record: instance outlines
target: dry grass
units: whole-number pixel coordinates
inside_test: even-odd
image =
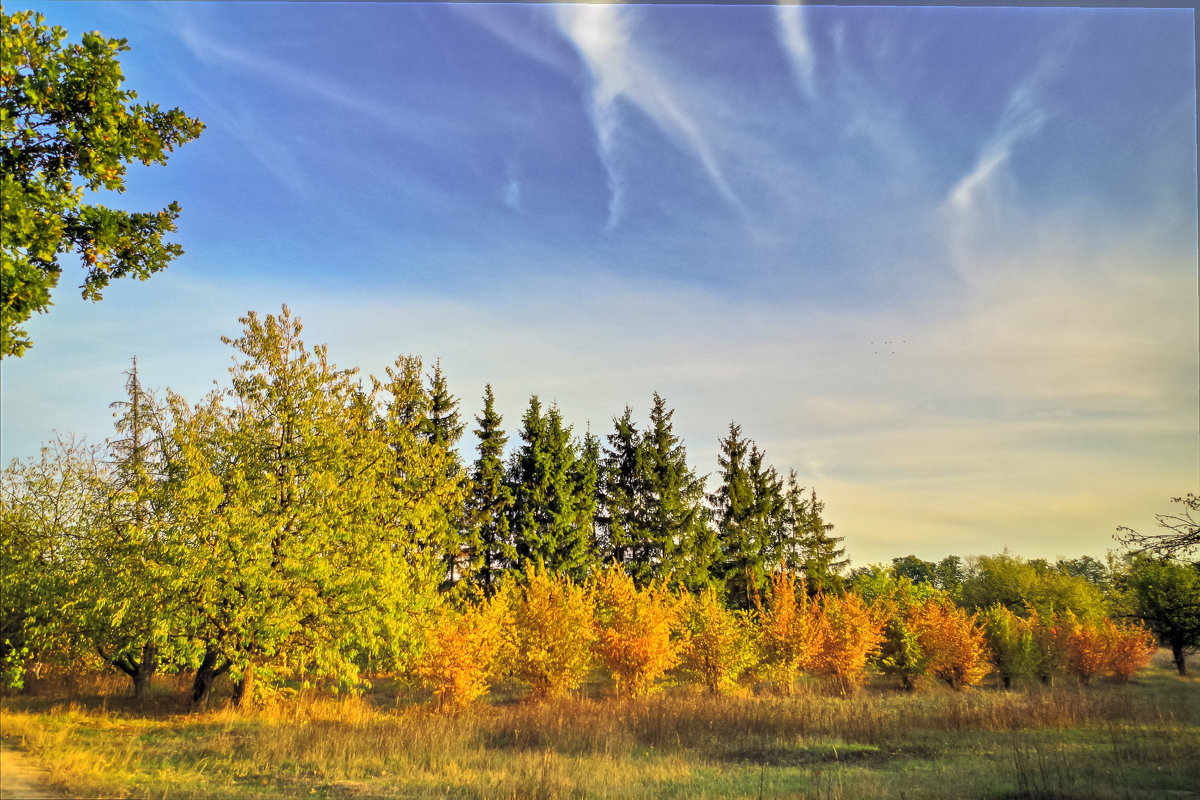
[[[59,787],[79,796],[168,797],[462,797],[466,798],[679,797],[1078,797],[1188,797],[1200,783],[1200,681],[1172,676],[1169,664],[1152,666],[1134,685],[1027,687],[1008,692],[990,688],[955,693],[935,686],[909,695],[882,683],[841,700],[816,683],[787,698],[747,693],[737,697],[714,697],[680,688],[637,700],[611,698],[602,690],[549,703],[517,702],[513,687],[497,693],[492,702],[453,717],[433,713],[412,694],[385,687],[362,699],[309,695],[242,714],[226,708],[194,716],[172,712],[181,706],[173,688],[163,687],[150,711],[136,713],[124,697],[100,694],[68,700],[54,693],[6,699],[0,721],[5,742],[28,750],[45,762]]]

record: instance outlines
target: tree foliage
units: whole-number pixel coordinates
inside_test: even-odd
[[[1118,583],[1126,591],[1132,615],[1142,620],[1164,645],[1171,648],[1175,667],[1180,675],[1186,675],[1186,655],[1200,647],[1200,564],[1181,563],[1144,554],[1134,554],[1118,577]]]
[[[592,646],[595,638],[591,597],[584,586],[576,583],[563,573],[551,573],[541,566],[530,565],[525,568],[520,581],[510,576],[501,589],[500,595],[506,608],[508,624],[504,627],[502,656],[504,667],[508,673],[531,686],[534,696],[541,698],[557,696],[578,687],[593,665]]]
[[[415,671],[424,685],[433,692],[437,708],[442,711],[461,711],[487,692],[496,666],[496,660],[502,641],[501,632],[507,621],[505,615],[507,610],[496,597],[476,603],[469,601],[461,611],[443,605],[425,631],[424,648],[415,661]]]
[[[594,577],[591,587],[594,608],[596,635],[594,648],[598,659],[613,675],[619,694],[642,695],[652,690],[656,681],[679,662],[680,641],[673,635],[679,626],[681,602],[666,589],[665,581],[639,589],[630,575],[615,562]]]
[[[125,39],[109,39],[96,32],[84,33],[79,43],[65,44],[66,30],[48,26],[43,16],[26,11],[9,14],[0,13],[0,218],[2,245],[0,249],[0,357],[21,355],[32,345],[23,326],[33,313],[45,313],[63,269],[62,256],[77,252],[84,268],[82,297],[98,301],[111,279],[129,276],[144,280],[183,253],[180,246],[163,240],[173,231],[181,208],[174,202],[157,212],[131,212],[83,202],[86,193],[123,190],[127,163],[166,164],[169,152],[200,135],[204,125],[176,108],[164,112],[155,104],[137,104],[137,93],[126,88],[118,56],[129,49]]]
[[[727,609],[721,601],[714,587],[709,587],[696,594],[688,595],[685,606],[685,640],[682,663],[684,671],[700,683],[712,694],[724,693],[735,686],[739,677],[757,662],[751,626],[744,611]]]

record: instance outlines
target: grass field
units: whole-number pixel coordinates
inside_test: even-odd
[[[511,686],[470,712],[453,717],[434,714],[417,694],[381,685],[363,698],[303,697],[243,713],[224,708],[201,714],[180,714],[181,698],[164,678],[150,708],[137,712],[116,682],[113,693],[52,691],[4,698],[0,721],[4,745],[26,751],[48,767],[55,788],[70,796],[153,798],[409,797],[500,798],[1200,798],[1200,679],[1176,677],[1160,657],[1132,683],[1079,686],[1063,678],[1056,687],[1027,686],[1006,692],[991,686],[957,693],[932,685],[908,695],[881,681],[844,700],[815,683],[789,698],[747,692],[738,697],[713,697],[679,688],[641,700],[616,700],[600,685],[556,703],[530,704]]]

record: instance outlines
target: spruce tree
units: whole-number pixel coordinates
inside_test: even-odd
[[[425,417],[421,426],[422,431],[432,443],[452,450],[459,442],[465,429],[465,424],[460,421],[459,404],[458,399],[449,392],[446,380],[441,368],[440,361],[435,362],[434,371],[430,374]]]
[[[845,557],[845,548],[840,546],[844,538],[831,535],[835,526],[824,521],[822,516],[825,506],[812,488],[806,506],[805,523],[800,544],[805,557],[802,566],[810,591],[841,592],[843,585],[841,574],[850,562]]]
[[[632,409],[627,405],[622,416],[613,418],[614,432],[608,435],[601,462],[600,497],[600,535],[598,544],[599,558],[602,563],[616,562],[627,568],[631,557],[634,543],[641,535],[640,507],[645,494],[640,439],[636,426],[632,419]]]
[[[489,383],[485,388],[483,413],[475,418],[479,426],[474,432],[478,440],[477,450],[478,456],[472,468],[469,510],[473,530],[472,543],[475,549],[473,582],[489,596],[493,593],[504,571],[512,564],[516,554],[510,537],[508,513],[514,502],[513,489],[507,484],[503,457],[508,438],[501,427],[502,417],[495,409],[493,389]]]
[[[580,484],[588,472],[577,467],[577,448],[571,437],[571,428],[564,424],[559,410],[554,405],[544,412],[536,394],[522,418],[521,446],[510,461],[509,480],[514,496],[510,524],[519,568],[541,563],[546,570],[579,579],[585,577],[593,561],[590,512],[592,499]]]
[[[640,586],[661,578],[669,578],[673,584],[695,591],[708,584],[715,540],[709,531],[704,505],[704,481],[688,466],[685,446],[673,431],[672,419],[673,413],[659,393],[654,393],[649,424],[641,439],[640,462],[642,500],[638,503],[649,557],[632,562],[631,574]]]
[[[108,473],[105,509],[86,543],[91,552],[86,563],[93,592],[87,592],[80,606],[89,620],[84,624],[102,658],[131,678],[135,698],[140,702],[165,653],[168,636],[165,623],[172,614],[172,593],[164,586],[170,578],[164,544],[171,516],[169,432],[161,404],[141,383],[135,358],[127,375],[125,400],[115,402],[117,436],[107,442],[111,467]]]
[[[713,507],[720,552],[711,569],[714,580],[725,587],[727,601],[732,608],[747,609],[753,608],[753,595],[757,586],[762,585],[764,570],[762,543],[757,540],[754,522],[755,490],[749,464],[753,443],[742,437],[740,427],[731,421],[728,435],[719,442],[721,450],[718,459],[721,483],[709,499]]]

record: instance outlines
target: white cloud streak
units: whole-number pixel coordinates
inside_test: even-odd
[[[777,31],[780,43],[788,57],[797,84],[810,101],[816,99],[815,77],[816,57],[807,29],[802,4],[780,0],[776,9]]]
[[[645,114],[674,145],[695,158],[714,187],[732,205],[742,211],[742,203],[730,184],[705,131],[677,99],[684,94],[670,84],[650,53],[638,47],[632,36],[631,9],[614,4],[598,5],[564,5],[555,7],[556,18],[561,32],[574,46],[587,67],[592,79],[590,110],[599,145],[600,156],[608,175],[610,194],[608,227],[615,227],[620,220],[626,188],[619,155],[618,134],[622,126],[620,101],[625,102]]]

